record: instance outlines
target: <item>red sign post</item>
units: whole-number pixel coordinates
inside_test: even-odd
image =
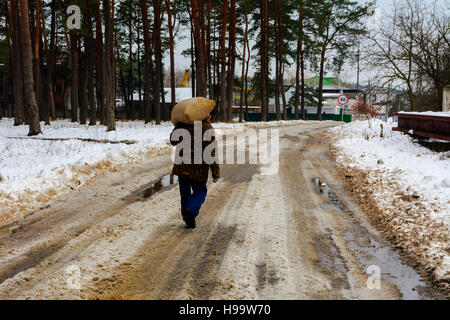
[[[343,94],[339,96],[338,99],[338,103],[341,105],[345,105],[347,104],[349,99],[348,98],[345,94]]]

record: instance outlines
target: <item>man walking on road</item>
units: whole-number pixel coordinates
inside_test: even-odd
[[[187,228],[194,229],[196,226],[195,218],[198,216],[200,209],[206,198],[207,192],[207,188],[206,184],[208,179],[209,169],[211,168],[213,180],[214,184],[220,178],[220,167],[215,161],[211,164],[206,164],[203,158],[201,164],[195,164],[194,159],[194,140],[195,136],[194,131],[194,125],[179,122],[175,127],[171,134],[170,140],[172,145],[176,145],[184,141],[175,141],[171,138],[177,130],[185,129],[189,132],[191,139],[191,159],[190,163],[175,163],[171,174],[179,176],[178,177],[181,201],[181,208],[182,216]],[[200,139],[202,139],[202,155],[206,147],[212,143],[215,143],[215,138],[213,135],[210,141],[203,141],[203,136],[206,131],[214,129],[210,123],[211,115],[201,122],[202,132]],[[211,157],[215,157],[214,150]]]

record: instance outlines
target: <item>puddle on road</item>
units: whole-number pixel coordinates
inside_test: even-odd
[[[317,264],[321,271],[331,276],[332,284],[333,287],[339,289],[343,288],[348,289],[350,288],[347,277],[348,269],[338,249],[330,236],[329,238],[323,237],[316,237],[314,240],[314,247],[316,251],[318,259]]]
[[[178,183],[178,177],[176,176],[170,175],[166,175],[151,185],[150,186],[146,186],[143,192],[142,197],[142,198],[147,199],[149,198],[156,193],[164,190],[173,185]]]
[[[341,202],[336,194],[324,183],[318,178],[311,178],[315,192],[327,201],[321,204],[322,209],[329,211],[337,211],[343,213],[347,213],[352,227],[349,228],[343,235],[348,247],[357,259],[359,266],[366,272],[371,265],[380,268],[381,276],[381,280],[388,282],[394,285],[402,295],[402,299],[438,299],[442,298],[432,287],[423,281],[420,275],[411,267],[402,261],[401,256],[388,245],[383,244],[366,230],[357,219],[355,219],[353,213]]]
[[[375,266],[380,268],[381,276],[381,280],[393,283],[402,295],[402,299],[409,300],[441,298],[437,296],[434,290],[430,289],[429,285],[422,281],[420,276],[414,269],[403,262],[398,254],[391,249],[388,245],[382,245],[373,239],[368,235],[361,232],[356,232],[352,231],[345,232],[344,237],[347,241],[347,246],[356,256],[360,265],[365,267],[366,273],[369,266]]]
[[[293,142],[300,142],[302,139],[302,137],[298,136],[290,135],[286,134],[280,138],[285,139],[292,141]]]
[[[315,192],[325,198],[328,202],[321,205],[324,210],[336,210],[342,212],[346,212],[347,210],[346,206],[343,204],[341,202],[335,193],[324,183],[318,178],[312,178],[311,180],[314,186],[314,188]]]

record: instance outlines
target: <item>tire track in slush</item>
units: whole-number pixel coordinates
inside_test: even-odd
[[[37,266],[43,261],[60,250],[71,240],[79,236],[94,225],[99,223],[119,213],[132,203],[139,201],[142,197],[144,191],[148,189],[149,183],[135,185],[130,192],[125,193],[118,199],[114,200],[99,210],[99,206],[97,201],[75,201],[79,198],[84,198],[86,194],[89,194],[89,189],[80,191],[76,194],[74,199],[68,201],[70,205],[66,208],[62,210],[58,210],[62,203],[57,203],[52,207],[32,214],[23,221],[15,223],[12,225],[3,227],[2,229],[8,228],[13,230],[9,237],[2,239],[2,247],[8,247],[10,252],[16,248],[27,245],[27,249],[20,255],[8,260],[3,260],[0,270],[0,284],[6,280],[26,270]],[[157,163],[154,169],[158,172],[168,171],[167,165],[163,161],[161,164]],[[134,180],[144,172],[138,169],[135,173],[128,177],[128,180]],[[109,186],[112,188],[120,188],[121,182],[116,182]],[[89,214],[93,207],[98,208],[95,215]],[[45,236],[47,237],[41,241],[35,240]],[[28,245],[32,241],[36,241],[35,245]],[[119,177],[119,181],[124,182],[123,178]],[[61,232],[54,232],[61,227]],[[97,193],[91,194],[97,198]],[[150,185],[156,183],[155,179]],[[70,226],[70,222],[76,222]],[[53,236],[47,236],[49,234]]]
[[[216,286],[217,282],[217,273],[229,243],[234,237],[236,226],[232,225],[227,226],[216,223],[219,216],[226,213],[228,208],[239,204],[242,200],[248,183],[243,181],[250,180],[255,171],[243,166],[227,166],[222,173],[223,182],[210,186],[209,194],[197,220],[198,227],[194,230],[188,231],[182,227],[173,228],[169,230],[156,232],[140,250],[138,254],[116,270],[110,272],[114,275],[97,283],[89,291],[89,299],[170,299],[179,298],[206,299]],[[236,180],[240,181],[238,189],[234,183]]]

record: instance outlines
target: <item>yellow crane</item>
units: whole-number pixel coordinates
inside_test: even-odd
[[[182,79],[179,87],[182,88],[186,88],[188,80],[189,80],[190,69],[186,69]]]

